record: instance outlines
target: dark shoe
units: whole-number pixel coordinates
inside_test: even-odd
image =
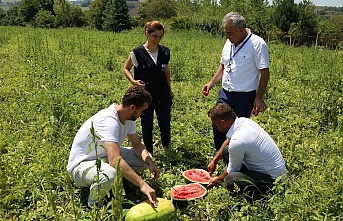
[[[86,207],[88,206],[88,197],[90,192],[90,188],[88,187],[81,187],[80,194],[80,201],[81,205],[82,205]]]

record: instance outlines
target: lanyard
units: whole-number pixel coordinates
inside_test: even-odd
[[[232,59],[234,58],[234,57],[240,50],[250,38],[252,34],[251,32],[250,35],[249,35],[238,49],[237,51],[233,53],[233,43],[231,46],[230,55],[229,66],[231,66]]]

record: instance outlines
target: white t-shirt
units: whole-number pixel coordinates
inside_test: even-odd
[[[282,155],[274,141],[257,123],[250,119],[241,117],[236,119],[225,136],[230,140],[229,145],[229,161],[227,169],[227,173],[240,171],[242,163],[250,170],[270,175],[274,179],[286,173],[286,167]]]
[[[249,33],[245,40],[241,44],[236,47],[228,39],[226,42],[223,49],[222,53],[221,62],[224,66],[224,71],[222,81],[222,86],[225,90],[229,91],[242,92],[247,92],[255,90],[258,88],[259,80],[259,70],[266,68],[269,68],[269,60],[268,49],[266,44],[264,40],[258,36],[254,34]],[[249,38],[250,34],[252,36]],[[238,52],[235,54],[236,50]]]
[[[128,120],[123,124],[120,122],[117,111],[115,109],[116,105],[112,105],[107,108],[102,110],[101,110],[90,118],[81,126],[76,135],[73,142],[70,153],[68,163],[67,170],[69,173],[80,163],[84,161],[95,160],[96,158],[96,154],[90,131],[91,125],[93,123],[94,130],[99,139],[96,139],[97,143],[97,147],[98,157],[101,158],[107,157],[107,153],[104,146],[104,141],[109,141],[117,143],[121,146],[125,139],[128,134],[132,134],[136,133],[136,126],[134,121]]]
[[[152,53],[147,50],[146,50],[154,62],[156,64],[157,64],[158,52],[159,51]],[[137,67],[138,67],[138,62],[135,55],[133,51],[130,52],[131,59],[133,63],[134,66]]]

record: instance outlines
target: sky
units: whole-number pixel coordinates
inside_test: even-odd
[[[313,5],[320,6],[328,6],[339,7],[343,7],[343,0],[310,0],[315,4]],[[293,2],[297,3],[301,2],[301,0],[296,0]],[[270,4],[272,4],[272,0],[269,0]]]

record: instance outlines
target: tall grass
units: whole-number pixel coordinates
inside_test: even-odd
[[[0,220],[93,220],[97,211],[83,209],[80,200],[80,189],[73,186],[66,168],[70,147],[75,134],[82,123],[97,111],[114,103],[119,103],[124,92],[130,85],[121,71],[130,50],[146,40],[141,29],[116,34],[80,29],[65,29],[51,30],[16,27],[0,27],[0,132],[0,170]],[[180,220],[342,220],[343,168],[341,164],[343,140],[342,93],[343,53],[322,48],[295,48],[282,45],[270,44],[269,48],[271,63],[271,77],[265,100],[269,106],[266,112],[252,119],[258,122],[275,140],[284,156],[288,170],[288,176],[285,182],[278,185],[274,195],[260,201],[251,202],[221,187],[209,190],[206,196],[183,207],[176,207]],[[163,150],[160,143],[157,122],[155,122],[154,139],[156,143],[156,163],[161,170],[161,177],[157,183],[150,181],[148,173],[141,174],[157,192],[159,197],[169,197],[169,190],[174,185],[184,183],[181,172],[191,168],[205,168],[214,154],[211,125],[206,113],[216,102],[220,83],[212,89],[208,97],[202,96],[200,87],[209,81],[218,66],[224,39],[193,31],[174,32],[169,30],[161,42],[171,49],[172,88],[175,94],[175,106],[172,112],[172,142],[170,150]],[[145,198],[136,187],[123,187],[130,190],[124,197],[135,203]],[[104,205],[99,219],[112,219]],[[141,133],[138,120],[138,132]]]

